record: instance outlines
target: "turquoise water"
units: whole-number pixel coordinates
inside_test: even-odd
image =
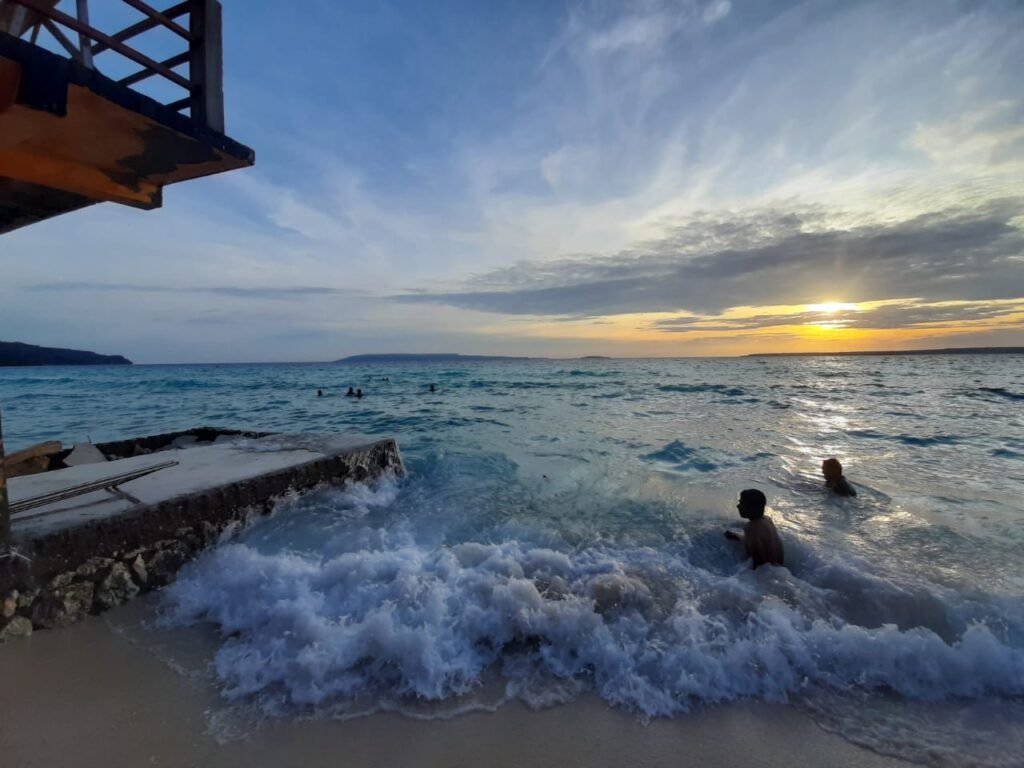
[[[1015,765],[1024,713],[1024,357],[1018,356],[904,357],[505,362],[460,364],[183,366],[0,369],[0,401],[8,450],[46,439],[99,441],[206,425],[265,430],[348,431],[397,437],[409,472],[371,488],[328,489],[284,502],[278,512],[192,564],[164,597],[168,622],[209,621],[225,634],[214,665],[227,697],[254,702],[276,715],[318,712],[346,715],[378,706],[472,707],[497,682],[504,697],[550,706],[588,690],[643,716],[682,716],[695,707],[743,698],[789,701],[860,744],[929,763]],[[720,534],[735,521],[736,493],[746,487],[762,488],[786,546],[787,568],[750,570]],[[818,467],[826,456],[839,456],[860,496],[841,500],[823,492]],[[349,385],[364,389],[362,401],[342,396]]]

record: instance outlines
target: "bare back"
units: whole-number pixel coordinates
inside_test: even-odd
[[[765,516],[751,520],[744,527],[744,543],[747,556],[751,558],[755,569],[763,564],[784,565],[783,545],[773,522],[769,517]]]

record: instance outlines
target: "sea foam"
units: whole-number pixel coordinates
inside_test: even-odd
[[[549,533],[532,542],[519,525],[516,538],[497,538],[498,529],[465,541],[424,541],[411,524],[374,525],[374,510],[393,504],[398,492],[393,482],[376,491],[361,487],[320,497],[314,508],[335,507],[349,523],[329,530],[317,551],[274,551],[265,540],[241,538],[201,557],[169,588],[167,618],[171,623],[213,622],[225,637],[214,664],[229,698],[257,696],[289,712],[367,696],[437,702],[479,689],[488,670],[500,670],[510,694],[538,704],[563,698],[565,691],[594,690],[609,702],[649,716],[673,715],[700,704],[750,698],[781,702],[808,689],[888,691],[917,700],[1024,695],[1023,625],[1018,603],[968,599],[940,589],[895,584],[864,570],[855,558],[825,558],[805,543],[791,542],[793,569],[765,568],[753,571],[726,558],[709,566],[699,564],[700,543],[671,541],[655,547],[608,541],[585,547],[552,548]]]

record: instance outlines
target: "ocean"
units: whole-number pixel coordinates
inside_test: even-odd
[[[591,693],[641,718],[669,718],[737,699],[783,702],[809,713],[820,726],[877,751],[936,765],[1020,765],[1024,734],[1024,355],[946,355],[921,357],[833,357],[441,363],[158,366],[0,369],[0,403],[8,451],[47,439],[104,441],[205,425],[259,430],[352,432],[398,438],[408,474],[366,486],[327,488],[281,501],[276,511],[191,563],[161,595],[158,632],[201,623],[220,635],[211,665],[224,697],[274,717],[352,717],[383,709],[446,718],[517,699],[542,709]],[[745,488],[761,488],[785,545],[786,567],[751,570],[722,532],[737,523],[736,496]],[[859,496],[839,499],[823,490],[820,462],[838,456]],[[364,390],[361,401],[343,396],[349,385]]]

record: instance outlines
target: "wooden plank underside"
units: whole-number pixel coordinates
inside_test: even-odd
[[[67,115],[62,117],[16,105],[0,115],[0,176],[77,194],[95,201],[109,201],[144,208],[160,207],[162,186],[242,167],[247,164],[195,139],[183,135],[142,115],[124,109],[81,87],[73,85],[68,90]]]

